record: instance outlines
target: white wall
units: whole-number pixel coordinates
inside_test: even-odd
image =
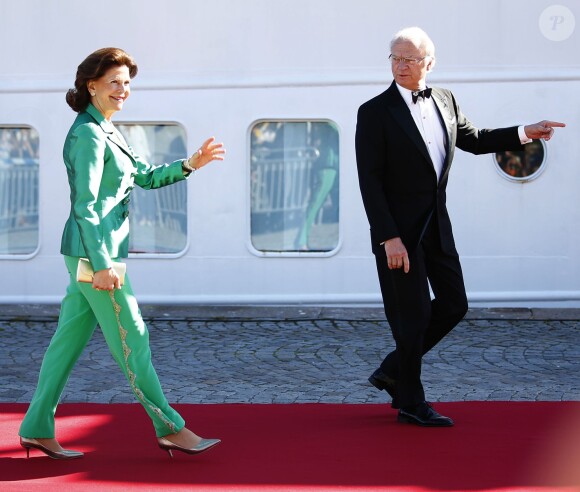
[[[549,165],[540,178],[524,185],[508,182],[497,173],[491,156],[473,156],[457,151],[448,190],[449,206],[471,301],[538,304],[543,301],[570,300],[580,303],[578,163],[580,116],[577,103],[580,92],[580,25],[563,41],[549,40],[542,13],[553,2],[541,0],[448,0],[404,2],[387,0],[164,0],[130,0],[98,5],[74,0],[0,0],[0,124],[30,124],[41,135],[41,246],[36,256],[26,260],[0,259],[0,271],[14,281],[0,283],[0,302],[58,302],[67,283],[59,250],[61,229],[68,212],[68,190],[61,154],[62,142],[74,115],[64,101],[64,93],[72,85],[77,65],[92,51],[103,46],[119,46],[134,55],[140,67],[131,98],[122,115],[123,121],[174,121],[185,125],[191,150],[212,133],[227,144],[228,161],[211,166],[189,182],[190,245],[182,259],[129,259],[132,280],[141,302],[378,302],[380,298],[368,238],[368,227],[359,196],[354,149],[354,132],[358,105],[385,89],[391,80],[387,59],[391,35],[402,26],[419,25],[429,33],[436,44],[437,64],[429,82],[453,89],[465,113],[480,127],[507,126],[550,118],[568,123],[547,146]],[[336,255],[328,258],[258,258],[249,251],[248,129],[257,118],[329,118],[338,124],[341,137],[341,246]],[[580,4],[574,0],[557,2],[570,9],[580,24]]]

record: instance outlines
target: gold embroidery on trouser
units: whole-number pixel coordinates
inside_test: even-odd
[[[113,289],[109,293],[113,306],[119,330],[124,358],[125,365],[128,375],[130,384],[133,391],[139,400],[156,414],[172,432],[176,432],[175,424],[167,419],[159,408],[146,401],[142,391],[135,385],[136,376],[129,366],[128,360],[131,350],[126,342],[127,332],[123,327],[120,318],[121,306],[116,302]]]

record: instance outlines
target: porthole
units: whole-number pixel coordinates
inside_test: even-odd
[[[525,182],[533,180],[540,176],[546,167],[547,155],[545,143],[541,140],[534,140],[530,143],[525,145],[522,151],[507,151],[497,152],[494,157],[497,171],[505,178],[511,181],[518,182]]]

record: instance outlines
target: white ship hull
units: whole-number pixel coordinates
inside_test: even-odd
[[[514,181],[501,174],[493,155],[473,156],[457,151],[448,188],[448,203],[471,304],[515,306],[580,305],[580,137],[580,4],[550,16],[544,12],[552,2],[523,0],[472,2],[450,0],[405,2],[385,0],[294,0],[130,1],[111,6],[110,18],[92,14],[88,5],[74,0],[5,2],[0,5],[0,37],[4,48],[0,70],[0,128],[32,128],[38,135],[38,191],[38,211],[32,247],[20,253],[13,237],[0,255],[0,303],[54,303],[62,299],[68,280],[59,248],[61,232],[69,210],[69,193],[61,148],[74,115],[63,99],[81,60],[97,48],[113,45],[132,53],[140,67],[130,100],[115,119],[123,123],[175,124],[184,130],[189,153],[212,134],[227,146],[227,161],[209,166],[187,181],[186,241],[181,250],[163,254],[133,253],[126,263],[135,290],[141,303],[262,304],[375,304],[381,299],[358,185],[354,149],[356,111],[362,103],[385,89],[391,81],[387,59],[391,34],[403,26],[420,25],[435,41],[438,64],[427,82],[452,89],[465,114],[480,128],[509,126],[549,119],[568,123],[545,147],[543,170],[535,179]],[[339,142],[335,235],[331,248],[320,251],[265,251],[257,248],[252,226],[252,133],[258,122],[329,122],[338,130]],[[561,25],[570,26],[570,12],[578,25],[562,40]]]

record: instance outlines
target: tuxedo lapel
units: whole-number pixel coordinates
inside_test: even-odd
[[[451,161],[453,157],[455,144],[455,139],[457,123],[455,114],[451,110],[451,104],[445,93],[433,87],[432,92],[432,97],[440,117],[441,122],[444,126],[446,131],[446,146],[445,144],[446,154],[443,169],[440,180],[442,183],[449,170]]]
[[[391,114],[395,122],[399,124],[419,149],[427,161],[427,162],[433,169],[433,164],[425,143],[415,123],[407,105],[396,86],[394,81],[386,92],[387,100],[387,108]]]

